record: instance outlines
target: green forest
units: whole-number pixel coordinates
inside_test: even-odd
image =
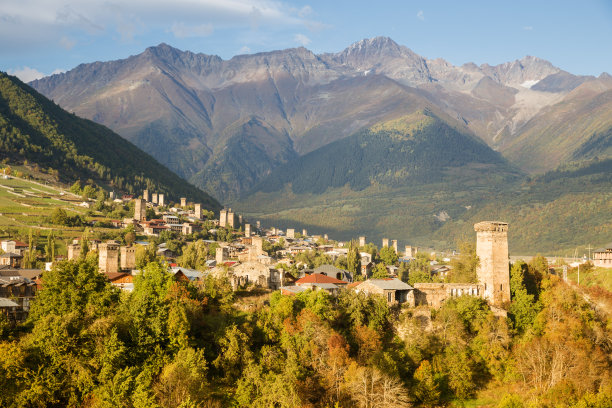
[[[146,153],[105,127],[68,113],[15,77],[0,72],[0,159],[5,159],[10,163],[19,163],[26,161],[36,164],[38,168],[53,176],[58,180],[70,184],[76,180],[91,180],[100,185],[123,192],[137,194],[145,189],[166,194],[169,199],[177,200],[181,197],[188,197],[192,200],[200,202],[207,208],[216,210],[220,207],[219,203],[209,195],[177,176]]]
[[[530,264],[518,263],[511,268],[511,301],[508,318],[496,317],[481,298],[466,296],[447,301],[441,309],[389,306],[381,296],[367,296],[345,289],[336,299],[323,291],[308,291],[296,296],[267,295],[252,308],[239,307],[255,292],[233,292],[226,276],[209,277],[199,284],[175,280],[158,261],[150,262],[135,279],[134,291],[122,294],[97,271],[95,256],[75,261],[64,261],[43,275],[43,287],[32,304],[28,322],[18,327],[0,324],[0,406],[7,407],[389,407],[419,406],[551,407],[603,408],[612,406],[612,333],[610,316],[593,306],[610,294],[573,288],[551,274],[541,256]]]
[[[501,155],[473,136],[459,131],[426,110],[410,117],[414,122],[409,129],[402,123],[394,122],[370,129],[366,129],[318,149],[274,170],[270,176],[254,187],[253,191],[272,192],[282,190],[285,184],[290,184],[293,192],[297,194],[306,193],[322,194],[328,189],[349,186],[353,190],[363,190],[373,184],[379,184],[393,188],[442,182],[450,184],[475,182],[497,184],[517,181],[521,176],[521,172],[509,165]],[[477,172],[469,171],[478,168]]]

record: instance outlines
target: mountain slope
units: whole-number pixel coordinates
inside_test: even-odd
[[[501,151],[511,161],[530,173],[540,173],[551,170],[568,161],[586,159],[594,157],[612,157],[612,143],[608,135],[612,130],[612,79],[605,77],[582,83],[573,89],[562,101],[543,110],[523,126],[516,137],[508,139]]]
[[[111,186],[123,191],[135,193],[147,188],[167,194],[169,199],[177,199],[183,195],[202,202],[209,209],[219,209],[218,202],[205,193],[181,179],[144,152],[107,128],[64,111],[59,107],[14,77],[0,72],[0,156],[13,160],[27,160],[45,168],[55,169],[63,180],[68,181],[92,179],[101,184]]]

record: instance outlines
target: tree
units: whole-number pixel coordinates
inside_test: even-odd
[[[358,247],[352,240],[349,245],[349,250],[347,256],[347,270],[353,274],[353,276],[360,275],[361,273],[361,258]]]
[[[372,274],[371,278],[374,279],[383,279],[388,277],[388,271],[384,263],[377,263],[375,267]]]
[[[539,303],[535,301],[535,296],[527,292],[524,281],[525,270],[529,268],[524,262],[519,261],[512,265],[511,272],[510,286],[512,298],[509,312],[515,329],[520,335],[531,327],[540,308]]]
[[[47,242],[45,248],[45,253],[47,262],[53,262],[55,259],[55,250],[56,248],[55,237],[52,230],[48,235],[47,238]]]
[[[446,282],[465,283],[477,283],[477,279],[476,270],[479,263],[479,260],[476,254],[476,250],[475,245],[467,241],[463,241],[459,243],[460,256],[456,257],[451,260],[451,270],[448,272]]]
[[[379,256],[382,262],[386,265],[394,265],[396,264],[398,260],[398,256],[393,247],[383,247],[379,252]]]

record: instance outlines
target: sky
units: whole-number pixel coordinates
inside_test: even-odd
[[[603,72],[612,73],[612,0],[552,1],[492,1],[380,0],[376,1],[316,0],[292,1],[236,0],[1,0],[0,8],[0,70],[16,75],[25,81],[71,69],[82,63],[120,59],[143,52],[147,47],[165,43],[182,50],[217,55],[225,59],[238,55],[304,46],[316,53],[339,52],[356,41],[377,36],[387,36],[429,59],[442,58],[455,65],[471,62],[494,65],[532,55],[545,59],[564,70],[581,75],[598,75]]]

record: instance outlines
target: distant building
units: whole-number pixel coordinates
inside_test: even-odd
[[[25,243],[21,241],[15,240],[3,240],[5,241],[1,241],[0,245],[3,251],[17,254],[22,255],[24,251],[28,249],[28,244]]]
[[[612,268],[612,243],[611,243],[603,247],[595,250],[592,257],[594,266],[608,268]]]
[[[5,253],[1,255],[0,256],[0,265],[4,265],[8,266],[12,268],[21,268],[23,257],[21,254],[14,253],[8,252],[10,253]]]
[[[353,281],[353,278],[350,272],[347,271],[328,264],[324,264],[314,269],[313,274],[320,274],[340,280],[348,283]]]

